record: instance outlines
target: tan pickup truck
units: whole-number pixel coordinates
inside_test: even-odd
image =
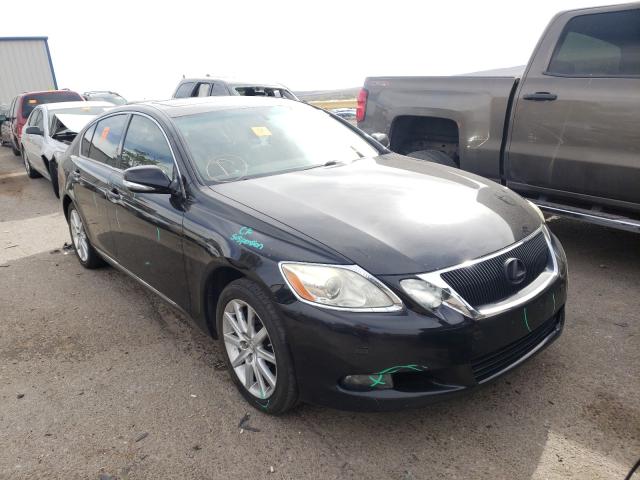
[[[553,18],[536,47],[522,77],[369,77],[360,93],[357,112],[358,126],[366,132],[387,134],[391,150],[426,160],[454,166],[498,181],[530,199],[546,211],[640,233],[640,2],[623,5],[583,9],[560,13]]]

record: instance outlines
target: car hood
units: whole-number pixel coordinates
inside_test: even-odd
[[[539,228],[541,222],[537,213],[526,201],[510,190],[478,176],[447,167],[394,154],[388,154],[377,157],[362,159],[346,164],[245,180],[211,186],[215,191],[275,219],[329,247],[374,274],[403,274],[427,272],[454,265],[494,252],[520,240]]]

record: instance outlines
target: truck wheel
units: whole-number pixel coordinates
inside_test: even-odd
[[[412,152],[407,154],[407,156],[414,158],[431,162],[455,168],[459,168],[456,164],[453,159],[446,154],[440,151],[436,150],[423,150]]]
[[[20,150],[16,149],[13,145],[12,143],[11,146],[11,147],[14,155],[16,156],[20,156],[21,154]]]

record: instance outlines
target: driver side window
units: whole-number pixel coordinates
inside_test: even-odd
[[[152,165],[157,166],[162,169],[169,178],[173,178],[174,168],[174,162],[172,153],[165,137],[163,133],[157,125],[149,118],[134,114],[131,119],[126,135],[122,151],[120,168],[124,170],[131,167],[145,165]]]

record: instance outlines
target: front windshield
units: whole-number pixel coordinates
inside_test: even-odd
[[[293,102],[289,105],[262,106],[222,110],[177,117],[175,123],[185,139],[197,169],[206,182],[212,183],[232,181],[250,177],[270,175],[291,171],[313,168],[328,164],[350,162],[363,157],[377,156],[379,152],[362,137],[326,113],[303,104]]]

